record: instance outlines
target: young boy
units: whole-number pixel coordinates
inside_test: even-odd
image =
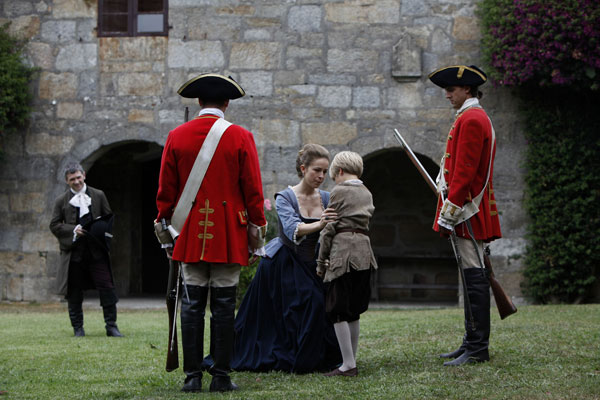
[[[360,314],[367,310],[370,297],[370,276],[371,268],[377,269],[377,265],[372,251],[368,235],[368,226],[374,210],[372,195],[359,178],[363,171],[363,162],[361,156],[355,152],[343,151],[335,156],[330,167],[330,175],[337,184],[331,193],[329,206],[336,211],[338,216],[336,220],[327,224],[320,234],[321,245],[317,262],[317,274],[324,278],[324,282],[330,282],[326,296],[326,311],[333,324],[344,362],[339,368],[325,374],[325,376],[357,376],[356,355],[358,343]]]

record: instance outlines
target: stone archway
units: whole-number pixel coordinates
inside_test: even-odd
[[[378,260],[379,268],[374,278],[373,296],[382,301],[457,303],[458,276],[452,251],[448,242],[431,229],[436,205],[436,198],[404,152],[399,149],[390,149],[373,153],[364,157],[365,167],[362,179],[373,195],[376,209],[371,225],[371,239],[373,248]],[[439,168],[434,162],[425,156],[416,154],[431,176],[435,177]]]
[[[124,296],[166,293],[168,271],[168,260],[154,236],[152,222],[157,215],[156,202],[162,147],[155,143],[142,141],[127,141],[104,146],[81,163],[87,170],[87,183],[104,191],[107,196],[115,217],[113,233],[114,237],[111,249],[111,260],[118,296]]]

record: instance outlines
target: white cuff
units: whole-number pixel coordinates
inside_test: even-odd
[[[82,227],[82,225],[78,224],[78,226],[77,224],[73,230],[73,240],[71,241],[75,242],[77,238],[76,229],[77,231],[77,229]]]
[[[303,236],[298,239],[297,236],[299,228],[300,225],[305,223],[301,222],[297,224],[293,234],[292,241],[297,245],[301,244],[301,242],[305,240],[306,236]]]
[[[456,225],[464,209],[453,203],[447,198],[444,202],[440,211],[438,222],[439,224],[439,220],[443,220],[443,222],[452,226]]]

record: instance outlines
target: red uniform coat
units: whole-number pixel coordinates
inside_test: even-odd
[[[266,225],[263,207],[263,193],[257,152],[252,133],[237,125],[231,125],[224,133],[208,168],[193,205],[175,245],[173,259],[181,262],[194,263],[201,261],[216,263],[235,263],[247,266],[248,260],[247,221],[259,226]],[[210,129],[218,117],[213,115],[202,115],[180,126],[170,132],[163,151],[157,196],[158,220],[162,218],[170,219],[201,147]]]
[[[494,159],[495,155],[495,143],[492,143],[492,128],[490,120],[484,110],[478,107],[472,107],[462,112],[455,121],[449,133],[444,160],[441,168],[448,186],[448,199],[453,203],[461,207],[479,194],[485,184],[491,155],[492,161],[489,180],[479,206],[479,212],[470,218],[474,234],[476,239],[488,242],[501,237],[500,225],[492,181]],[[470,237],[464,222],[455,227],[456,234],[460,237],[466,238]],[[442,204],[441,198],[438,198],[438,205],[433,229],[440,232],[440,228],[437,222]],[[491,146],[494,146],[492,153]]]

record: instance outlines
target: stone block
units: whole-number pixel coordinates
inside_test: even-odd
[[[267,41],[272,39],[272,35],[270,31],[266,29],[250,29],[244,31],[244,37],[243,35],[244,40],[249,41]]]
[[[323,86],[319,87],[317,97],[317,103],[324,107],[331,108],[344,108],[349,106],[351,101],[351,95],[352,91],[349,86]]]
[[[452,41],[448,35],[444,31],[440,29],[436,29],[433,33],[431,39],[431,51],[436,54],[442,54],[453,53]],[[449,63],[447,65],[453,65],[455,64]]]
[[[65,119],[80,119],[83,114],[83,104],[80,102],[60,102],[57,107],[57,117]]]
[[[261,148],[267,146],[301,146],[299,133],[300,131],[300,127],[298,122],[292,120],[276,119],[261,119],[253,121],[253,132],[257,146]]]
[[[413,83],[403,83],[392,87],[388,89],[386,108],[411,108],[413,109],[422,105],[421,98],[422,89],[421,91],[422,83],[420,82]]]
[[[376,108],[380,106],[380,92],[379,88],[375,87],[355,87],[353,90],[353,95],[352,106],[358,108]]]
[[[240,39],[239,35],[245,30],[242,27],[242,19],[227,17],[218,17],[206,18],[198,15],[198,19],[202,19],[204,23],[198,24],[193,24],[188,27],[188,40],[211,40],[227,42],[231,42]]]
[[[351,49],[347,50],[333,49],[327,51],[327,70],[330,72],[342,72],[367,73],[376,71],[379,59],[378,52],[365,49]]]
[[[0,5],[3,9],[5,15],[9,17],[14,17],[22,15],[31,14],[33,10],[33,5],[31,1],[27,0],[12,0],[10,1],[3,1]]]
[[[71,149],[75,142],[74,138],[71,136],[59,135],[61,136],[54,135],[50,135],[46,133],[41,133],[37,134],[31,133],[26,136],[25,141],[25,147],[27,154],[34,155],[62,155],[68,153]]]
[[[10,209],[11,212],[35,212],[40,213],[45,211],[46,207],[46,198],[43,193],[35,192],[27,193],[29,192],[21,193],[9,193]]]
[[[123,53],[127,58],[128,60],[155,61],[165,60],[167,53],[167,37],[161,36],[140,36],[142,37],[128,38],[121,38],[121,45]]]
[[[401,11],[401,15],[408,15],[412,16],[425,15],[429,13],[429,7],[427,3],[421,0],[402,0]]]
[[[133,109],[129,111],[128,122],[135,123],[139,123],[154,124],[154,114],[153,110]]]
[[[46,43],[36,42],[29,42],[27,45],[27,52],[28,56],[32,61],[33,65],[40,68],[45,70],[52,69],[54,62],[54,57],[52,51],[52,47]]]
[[[28,253],[33,253],[46,252],[56,250],[57,246],[57,241],[53,234],[48,230],[42,230],[44,231],[26,232],[23,238],[22,245],[22,251]]]
[[[121,96],[143,96],[160,95],[162,92],[163,81],[159,74],[149,73],[128,73],[117,76],[117,94]]]
[[[168,66],[171,68],[188,68],[211,69],[220,68],[225,65],[225,57],[222,48],[221,42],[217,41],[190,41],[184,42],[180,40],[170,40],[168,46]]]
[[[339,23],[385,24],[397,24],[400,20],[400,11],[398,1],[392,0],[380,0],[376,1],[366,0],[352,0],[350,1],[327,3],[324,5],[325,9],[325,19],[330,22]]]
[[[453,28],[452,33],[455,39],[459,40],[472,41],[479,41],[481,38],[481,29],[479,19],[475,17],[465,16],[457,16],[454,20]]]
[[[273,73],[264,71],[256,71],[254,72],[244,72],[240,73],[240,84],[244,89],[247,95],[252,96],[271,96],[273,92]]]
[[[245,23],[252,29],[259,28],[281,28],[281,21],[279,17],[275,18],[259,18],[249,17],[245,19]]]
[[[281,53],[281,48],[279,43],[275,42],[249,42],[247,43],[233,43],[230,56],[230,62],[229,67],[233,69],[247,70],[250,69],[268,70],[275,69],[280,65]]]
[[[330,122],[301,123],[301,127],[302,143],[317,143],[323,145],[347,145],[349,142],[357,137],[357,128],[356,124],[340,121],[334,121]]]
[[[96,18],[96,2],[77,0],[53,0],[52,11],[52,16],[59,19],[70,18]]]
[[[291,31],[302,32],[313,32],[321,30],[322,8],[320,6],[312,5],[308,5],[304,6],[294,6],[289,9],[288,16],[288,27]]]
[[[19,38],[28,40],[38,35],[40,28],[40,17],[32,15],[26,15],[28,16],[23,16],[12,19],[8,31],[10,35]]]
[[[97,64],[97,48],[96,44],[72,44],[61,47],[57,56],[55,64],[58,70],[80,71],[94,68]]]
[[[9,251],[0,253],[0,274],[5,274],[11,276],[39,276],[45,269],[45,258],[40,257],[39,253],[29,253]]]
[[[215,13],[224,15],[245,16],[251,16],[255,14],[256,10],[254,6],[250,5],[245,5],[237,5],[218,7],[215,9]]]
[[[41,25],[41,37],[45,42],[56,43],[74,42],[76,37],[76,21],[60,20],[48,20]]]
[[[323,52],[322,48],[309,48],[294,46],[288,46],[286,53],[288,58],[317,58],[322,56]]]
[[[75,97],[77,93],[77,75],[67,72],[56,74],[44,71],[40,75],[39,95],[41,99],[47,100],[56,99],[71,99]]]

